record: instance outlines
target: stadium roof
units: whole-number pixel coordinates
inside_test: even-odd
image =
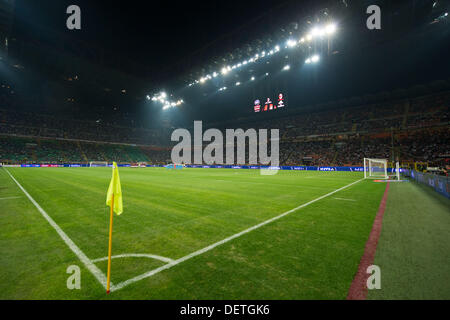
[[[136,113],[135,119],[152,119],[158,122],[163,118],[178,121],[190,121],[195,118],[212,119],[236,118],[251,115],[253,101],[282,92],[286,95],[289,108],[299,108],[303,106],[415,85],[445,78],[449,72],[448,19],[444,14],[449,7],[448,1],[415,1],[413,7],[411,1],[355,1],[351,0],[307,1],[245,1],[237,5],[230,2],[170,5],[163,3],[137,2],[126,10],[121,6],[96,4],[91,1],[79,1],[83,17],[82,31],[74,32],[65,29],[65,10],[70,1],[43,1],[16,2],[12,32],[10,56],[12,68],[14,73],[35,71],[27,87],[31,96],[37,82],[42,86],[57,82],[59,95],[65,99],[77,96],[76,102],[83,101],[84,105],[80,108],[97,114],[115,110],[120,117],[127,112]],[[316,26],[327,26],[331,23],[339,28],[331,41],[318,42],[313,46],[306,46],[299,42]],[[365,26],[365,10],[368,4],[382,4],[383,29],[370,32]],[[165,109],[151,97],[160,97],[164,91],[170,106],[179,106],[176,113]],[[262,52],[270,53],[276,51],[272,59],[261,60]],[[9,81],[14,79],[4,72],[1,76]],[[320,64],[305,66],[320,58]],[[49,90],[39,88],[44,97]],[[226,77],[222,77],[223,69],[228,67],[234,72],[225,69]],[[43,98],[42,106],[50,103]]]

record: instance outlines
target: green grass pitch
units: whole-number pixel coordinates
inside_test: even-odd
[[[4,170],[0,168],[0,299],[344,299],[357,268],[386,184],[362,181],[299,209],[281,218],[171,267],[106,295],[104,288],[71,250]],[[277,175],[269,176],[260,175],[258,170],[208,169],[168,170],[164,168],[120,168],[125,213],[114,217],[113,238],[113,255],[138,253],[156,255],[173,259],[181,258],[362,178],[362,173],[280,171]],[[111,175],[111,168],[6,168],[89,259],[94,260],[107,256],[108,245],[109,211],[105,204],[106,193]],[[164,261],[140,257],[125,257],[112,260],[112,283],[117,284],[165,265]],[[81,290],[67,290],[67,267],[77,264],[81,269]],[[106,260],[94,263],[106,275]]]

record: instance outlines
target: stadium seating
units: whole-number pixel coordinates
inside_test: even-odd
[[[397,100],[307,112],[285,118],[257,121],[253,118],[231,124],[227,123],[209,124],[209,127],[215,127],[222,130],[226,128],[279,128],[281,140],[280,147],[280,160],[282,165],[360,165],[363,157],[375,157],[392,159],[392,153],[402,161],[416,161],[429,162],[435,165],[447,165],[449,160],[449,114],[450,92],[444,92],[411,99]],[[15,112],[0,109],[0,162],[36,162],[57,163],[70,162],[85,163],[91,161],[116,161],[120,163],[145,162],[156,164],[165,164],[170,162],[171,141],[169,129],[154,130],[139,128],[130,128],[94,122],[55,118],[47,115]]]

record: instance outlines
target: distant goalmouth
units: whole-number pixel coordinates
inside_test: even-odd
[[[388,174],[388,163],[387,159],[364,158],[364,179],[389,179],[390,177]],[[400,169],[399,162],[396,162],[396,167],[392,169],[391,173],[394,180],[400,181]]]
[[[108,167],[108,162],[106,161],[92,161],[89,163],[89,167]]]

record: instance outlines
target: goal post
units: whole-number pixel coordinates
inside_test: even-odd
[[[393,177],[397,179],[397,181],[400,181],[400,165],[398,161],[397,160],[395,168],[396,169],[392,168],[392,173]]]
[[[375,179],[377,178],[388,179],[387,169],[388,163],[386,159],[382,159],[364,158],[364,178],[367,179]]]
[[[108,166],[108,162],[106,161],[92,161],[89,163],[89,167],[106,167]]]

